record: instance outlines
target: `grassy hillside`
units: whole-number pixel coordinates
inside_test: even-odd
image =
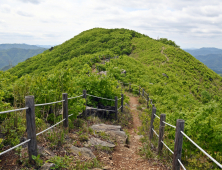
[[[68,92],[69,97],[81,94],[83,89],[87,89],[88,93],[110,98],[120,94],[120,91],[116,87],[119,80],[127,83],[130,82],[142,86],[150,95],[157,108],[157,114],[166,113],[168,122],[175,125],[177,119],[185,119],[185,132],[196,142],[207,151],[220,161],[222,158],[222,149],[221,145],[222,135],[222,98],[222,78],[188,53],[179,48],[168,45],[131,30],[121,29],[108,29],[96,28],[84,32],[56,47],[51,51],[47,50],[40,54],[21,63],[4,73],[0,71],[0,79],[5,81],[0,81],[0,109],[4,110],[12,106],[24,106],[24,96],[29,95],[35,95],[35,99],[36,103],[40,103],[61,100],[61,92]],[[197,168],[208,169],[212,164],[206,162],[206,161],[194,146],[185,140],[183,147],[183,158],[189,166],[196,166]],[[70,110],[76,114],[83,108],[83,101],[72,101]],[[120,55],[119,59],[113,59],[104,65],[100,63],[99,55],[113,56]],[[101,76],[92,71],[95,66],[107,71],[107,76]],[[173,130],[166,127],[166,131],[169,131],[167,138],[173,139],[175,134]],[[196,163],[195,160],[200,157],[205,164]],[[42,118],[40,110],[36,110],[37,117]],[[89,98],[89,103],[94,106],[96,103]],[[121,73],[121,69],[126,70],[126,77]],[[145,117],[144,122],[146,124],[149,118]],[[173,143],[169,143],[170,147],[173,148]],[[150,111],[146,109],[147,115]],[[1,116],[3,122],[5,117]],[[12,83],[8,87],[8,82]]]

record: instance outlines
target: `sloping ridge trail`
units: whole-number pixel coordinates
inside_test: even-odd
[[[140,141],[140,136],[136,133],[138,133],[138,127],[142,126],[141,125],[141,121],[140,123],[138,112],[136,108],[139,104],[138,101],[138,97],[129,96],[130,98],[130,106],[131,112],[133,116],[133,128],[129,129],[130,141],[129,145],[128,145],[120,144],[117,145],[115,150],[112,154],[112,158],[113,164],[112,169],[115,170],[122,170],[126,169],[139,170],[162,170],[166,169],[157,165],[153,166],[151,162],[150,163],[147,159],[143,159],[138,153],[139,153],[139,149],[142,147],[142,143]]]
[[[166,54],[164,54],[165,47],[163,46],[161,50],[161,54],[163,54],[166,58],[168,62],[169,60],[169,59]],[[163,65],[167,62],[166,61],[161,64]]]

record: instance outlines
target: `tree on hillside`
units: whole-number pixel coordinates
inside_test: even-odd
[[[174,41],[170,40],[169,40],[166,38],[161,38],[157,40],[163,43],[168,45],[172,45],[172,46],[180,48],[181,47],[177,45]]]

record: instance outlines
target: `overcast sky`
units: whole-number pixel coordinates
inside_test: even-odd
[[[211,47],[222,48],[222,0],[0,0],[0,44],[5,43],[21,43],[47,45],[55,45],[60,44],[83,31],[96,27],[109,28],[125,28],[137,31],[156,39],[157,37],[170,39],[174,41],[183,48],[190,48]]]

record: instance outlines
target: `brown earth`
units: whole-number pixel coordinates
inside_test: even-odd
[[[156,166],[151,165],[153,163],[146,159],[144,159],[138,154],[141,147],[142,147],[142,143],[140,141],[140,136],[136,133],[138,133],[138,127],[142,126],[141,125],[141,122],[140,122],[137,109],[136,110],[137,105],[139,105],[138,101],[138,97],[134,97],[130,96],[130,106],[131,112],[133,116],[133,128],[129,129],[130,141],[129,145],[119,144],[117,145],[115,150],[112,154],[112,167],[111,169],[115,170],[119,169],[123,170],[124,169],[143,170],[163,170],[167,168],[163,168],[165,167],[154,165]]]

